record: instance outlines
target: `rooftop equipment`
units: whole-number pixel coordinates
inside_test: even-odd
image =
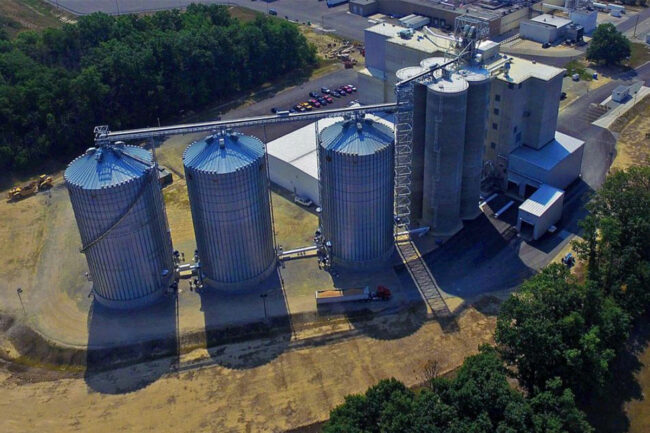
[[[183,158],[191,210],[204,284],[221,289],[242,288],[256,284],[268,277],[275,269],[276,261],[273,242],[266,155],[264,145],[260,140],[254,137],[225,131],[221,131],[189,145],[183,154]]]
[[[393,131],[385,125],[357,116],[344,120],[326,128],[319,134],[319,165],[321,184],[321,225],[324,238],[331,243],[331,255],[333,263],[353,269],[370,269],[380,265],[391,256],[394,248],[393,233],[393,214],[394,140]]]
[[[93,292],[96,302],[112,308],[132,308],[144,306],[157,300],[169,286],[173,277],[173,266],[172,245],[166,218],[161,190],[158,180],[157,166],[150,152],[139,147],[118,144],[88,149],[86,153],[72,161],[66,170],[64,176],[83,245],[82,250],[86,257],[93,283]]]

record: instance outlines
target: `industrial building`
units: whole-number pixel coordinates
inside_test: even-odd
[[[71,162],[65,172],[64,176],[82,243],[81,251],[85,254],[93,284],[93,293],[96,301],[106,307],[121,309],[143,307],[156,301],[166,291],[174,276],[173,252],[156,165],[150,152],[142,148],[117,144],[91,149]]]
[[[370,269],[378,267],[391,257],[394,249],[393,209],[394,179],[394,133],[390,128],[369,118],[353,117],[335,123],[321,131],[319,135],[318,157],[319,163],[322,209],[320,216],[323,237],[329,246],[333,263],[351,269]]]
[[[448,30],[453,30],[455,19],[460,16],[470,16],[484,21],[489,29],[489,37],[495,37],[518,28],[521,21],[529,18],[530,12],[529,6],[523,2],[500,2],[495,0],[489,1],[431,0],[350,0],[349,11],[354,14],[365,16],[380,13],[397,17],[404,17],[414,14],[428,18],[432,27]]]
[[[564,191],[548,185],[542,185],[533,195],[523,202],[518,211],[517,229],[526,240],[537,240],[543,236],[549,229],[561,219],[563,207]]]
[[[560,39],[564,39],[572,22],[570,19],[565,18],[548,14],[543,14],[531,19],[521,22],[520,27],[520,32],[521,38],[543,43],[552,43]]]
[[[222,289],[241,288],[254,285],[262,281],[274,271],[276,264],[276,257],[272,233],[266,154],[263,143],[257,138],[227,131],[222,131],[188,145],[183,155],[183,161],[200,264],[201,278],[206,285]]]

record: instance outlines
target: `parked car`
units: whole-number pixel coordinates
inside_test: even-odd
[[[327,96],[324,98],[327,102],[331,104],[332,102],[333,104],[333,99],[332,97],[328,95],[329,96]]]
[[[312,206],[313,202],[313,201],[308,198],[296,195],[294,198],[294,202],[306,207],[308,207]]]
[[[351,92],[355,92],[357,91],[357,87],[356,87],[352,85],[348,84],[346,87],[350,89],[351,90],[353,91]]]
[[[313,99],[309,100],[310,105],[311,105],[316,108],[320,108],[320,104],[321,105],[317,100]]]
[[[268,12],[269,15],[277,16],[277,11],[274,9],[269,9]]]
[[[317,99],[320,104],[323,105],[327,105],[328,103],[328,102],[325,98],[321,97],[320,97]]]
[[[340,98],[340,93],[339,95],[338,91],[334,90],[335,91],[331,91],[330,95],[336,97],[336,98]]]
[[[551,47],[551,44],[548,42],[544,43],[543,42],[542,47],[543,49],[547,49],[547,48]]]
[[[309,93],[309,96],[313,98],[315,98],[319,96],[320,95],[316,92],[313,91]]]
[[[275,112],[276,114],[278,110],[279,112],[279,108],[275,107],[274,106],[271,110],[271,112],[275,114]]]
[[[566,92],[562,92],[561,95],[561,100],[563,100],[567,98],[567,96]]]
[[[325,94],[330,94],[331,92],[331,90],[325,87],[322,87],[321,90],[322,93]]]

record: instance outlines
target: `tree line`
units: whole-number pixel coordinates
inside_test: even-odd
[[[194,110],[230,97],[233,93],[252,89],[267,81],[291,72],[312,68],[317,62],[315,51],[293,24],[261,15],[251,22],[243,23],[231,17],[224,6],[193,4],[183,13],[176,10],[159,12],[148,16],[127,15],[116,17],[98,13],[83,17],[75,24],[68,24],[59,29],[47,29],[41,32],[27,31],[10,40],[0,34],[0,167],[21,170],[50,158],[67,158],[92,144],[92,126],[109,123],[112,129],[151,125],[187,110]]]
[[[584,278],[577,278],[564,265],[552,264],[528,280],[502,306],[497,319],[494,347],[482,346],[478,355],[467,358],[453,379],[433,378],[423,391],[413,392],[394,379],[381,382],[362,395],[347,396],[343,404],[333,410],[324,428],[324,433],[387,433],[391,432],[454,433],[589,433],[593,431],[580,407],[587,407],[593,397],[602,397],[613,380],[613,365],[625,351],[632,327],[650,311],[650,167],[634,167],[624,171],[614,171],[587,204],[589,214],[581,223],[584,239],[574,242],[574,248],[587,272]],[[520,389],[513,389],[507,381],[508,377],[516,379]]]

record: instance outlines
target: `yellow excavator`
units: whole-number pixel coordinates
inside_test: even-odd
[[[38,180],[32,181],[22,186],[15,187],[9,190],[8,195],[8,201],[19,200],[28,197],[34,194],[38,191],[46,190],[53,186],[53,180],[52,176],[44,175],[40,175]]]

